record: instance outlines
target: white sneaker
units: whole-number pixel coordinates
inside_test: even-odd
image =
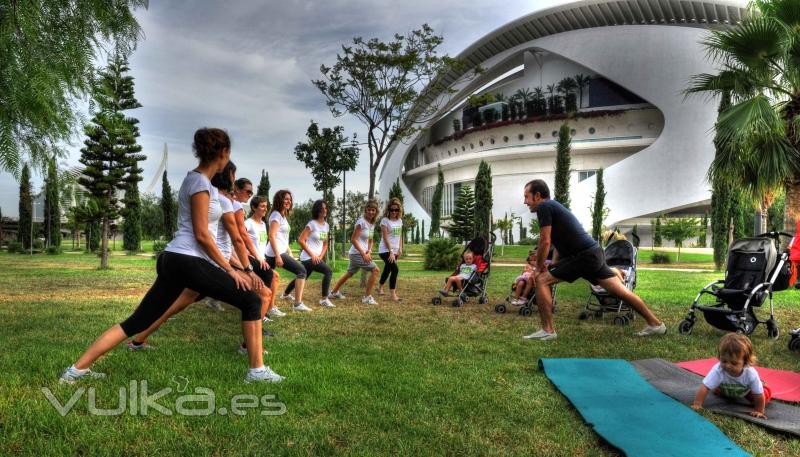
[[[531,334],[522,337],[525,339],[542,339],[550,335],[555,335],[556,333],[555,332],[551,333],[546,331],[542,329],[539,330]]]
[[[321,300],[320,299],[319,304],[322,306],[328,308],[334,308],[337,306],[327,299],[329,298],[325,298]]]
[[[666,326],[663,322],[657,326],[648,326],[644,327],[641,331],[637,332],[635,335],[643,337],[655,335],[664,335],[667,330]]]
[[[274,317],[285,317],[286,313],[282,311],[277,307],[272,307],[274,308],[271,308],[267,315],[267,316]]]
[[[347,297],[342,293],[339,290],[328,295],[328,298],[343,299]]]
[[[294,295],[290,293],[288,294],[281,294],[279,297],[280,299],[285,300],[289,300],[294,301],[295,299]]]
[[[308,312],[312,311],[312,309],[308,307],[303,303],[302,302],[294,305],[293,308],[294,311],[303,312]]]
[[[269,318],[268,316],[264,316],[262,319],[262,323],[267,324],[265,323],[270,323],[274,322],[274,320]]]
[[[272,371],[268,366],[266,366],[259,369],[250,369],[247,374],[244,380],[244,383],[247,384],[251,382],[265,382],[278,383],[284,380],[285,378]]]
[[[79,373],[73,365],[66,369],[61,375],[59,379],[59,384],[73,384],[80,380],[85,379],[102,379],[107,376],[103,373],[94,372],[88,368],[84,373]]]
[[[378,304],[375,300],[371,295],[370,295],[362,298],[361,302],[365,304],[372,305],[376,305]]]

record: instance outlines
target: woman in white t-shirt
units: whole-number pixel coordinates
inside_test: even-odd
[[[207,296],[224,301],[240,309],[242,314],[242,333],[248,345],[250,368],[244,382],[259,381],[280,382],[283,378],[264,366],[260,315],[261,299],[251,288],[253,284],[241,277],[220,252],[216,244],[217,225],[222,215],[218,192],[211,184],[210,178],[224,169],[230,159],[230,138],[222,129],[202,128],[195,133],[193,147],[200,164],[186,175],[179,192],[178,229],[173,239],[158,258],[156,267],[157,278],[139,305],[126,320],[107,329],[83,354],[75,363],[63,372],[59,382],[72,384],[81,379],[105,377],[100,373],[94,373],[89,368],[101,356],[129,337],[145,330],[162,316],[186,288]],[[253,272],[245,270],[248,277]],[[240,250],[243,244],[235,246]],[[241,256],[247,256],[242,250]]]
[[[403,247],[403,223],[402,218],[403,212],[402,204],[399,199],[395,197],[390,199],[385,208],[383,217],[380,222],[381,238],[379,246],[379,256],[383,260],[385,265],[379,281],[379,295],[383,295],[383,286],[389,278],[389,287],[392,301],[399,302],[400,300],[396,293],[397,281],[399,270],[397,260],[401,256]]]
[[[250,216],[244,223],[247,237],[254,246],[255,251],[260,257],[265,259],[265,269],[255,257],[251,257],[250,260],[255,272],[266,284],[270,284],[270,288],[273,293],[270,304],[262,304],[262,317],[273,316],[282,317],[286,314],[274,305],[275,295],[277,292],[279,274],[266,260],[265,256],[268,243],[268,234],[267,227],[264,221],[268,208],[268,203],[265,197],[261,196],[255,196],[250,199],[250,205],[251,212]]]
[[[307,224],[297,240],[301,247],[300,261],[306,270],[308,278],[315,271],[322,273],[323,277],[321,289],[322,298],[319,302],[320,306],[331,308],[336,307],[329,299],[329,291],[332,274],[330,267],[324,261],[328,248],[329,225],[326,220],[328,213],[327,205],[324,200],[318,200],[313,203],[311,211],[312,219]],[[290,295],[296,285],[294,280],[287,285],[284,295]]]
[[[282,295],[281,298],[294,300],[293,311],[308,312],[313,310],[303,303],[303,294],[307,273],[303,265],[292,256],[289,246],[290,225],[288,219],[293,206],[293,200],[291,192],[285,189],[277,191],[273,199],[273,205],[268,222],[268,243],[266,247],[266,258],[271,267],[281,267],[295,275],[296,298],[291,295]]]
[[[372,259],[371,254],[373,243],[374,224],[378,214],[378,203],[374,200],[369,200],[365,206],[364,215],[356,221],[351,238],[351,246],[349,253],[350,264],[347,271],[337,282],[329,296],[333,298],[345,298],[340,289],[344,283],[360,269],[371,273],[366,284],[365,294],[362,298],[362,303],[373,305],[377,303],[371,295],[372,290],[380,272],[379,268]]]

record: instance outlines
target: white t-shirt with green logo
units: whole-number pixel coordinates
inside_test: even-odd
[[[249,217],[245,222],[245,226],[247,229],[248,234],[252,242],[258,251],[262,256],[265,255],[268,239],[266,224],[262,221],[256,221]]]
[[[400,250],[400,243],[402,235],[402,229],[403,223],[401,219],[394,220],[384,217],[380,222],[380,227],[387,227],[388,231],[388,238],[391,248],[391,252],[396,253]],[[389,247],[386,246],[383,236],[381,236],[379,247],[379,253],[386,253],[390,251]]]
[[[750,391],[754,394],[763,394],[763,385],[757,372],[753,366],[745,366],[742,373],[737,377],[731,375],[724,370],[718,361],[711,369],[706,377],[702,381],[705,386],[712,391],[719,387],[720,395],[731,398],[738,398],[746,396]]]
[[[276,247],[278,251],[277,254],[273,251],[271,243],[267,243],[266,251],[266,255],[270,257],[276,257],[288,251],[289,241],[290,225],[288,221],[282,214],[277,211],[273,211],[270,215],[268,223],[270,226],[273,221],[278,222],[279,226],[275,235]]]
[[[369,241],[372,236],[372,233],[374,229],[374,225],[369,223],[362,217],[355,222],[354,229],[359,227],[360,233],[357,242],[364,252],[367,252],[369,248]],[[356,247],[356,246],[351,243],[350,251],[348,251],[349,255],[360,255],[360,253]]]
[[[459,276],[463,278],[464,279],[469,279],[473,272],[477,271],[477,265],[473,263],[473,264],[469,265],[471,264],[462,263],[459,268]]]
[[[309,235],[307,238],[305,243],[310,253],[303,249],[300,255],[300,260],[303,261],[311,260],[311,255],[320,256],[322,252],[324,245],[327,241],[329,230],[329,225],[326,221],[321,224],[315,220],[310,220],[306,226],[309,230]]]

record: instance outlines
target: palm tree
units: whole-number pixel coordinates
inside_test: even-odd
[[[546,114],[547,108],[547,104],[545,98],[544,93],[541,87],[536,87],[533,92],[533,100],[535,104],[536,108],[535,113],[537,115],[542,115]]]
[[[579,96],[578,97],[578,108],[583,108],[583,102],[582,104],[583,98],[584,88],[588,88],[591,80],[591,76],[585,76],[582,74],[577,74],[574,78],[575,83],[576,83]]]
[[[576,82],[573,78],[569,77],[565,77],[558,83],[557,88],[558,91],[564,94],[565,106],[567,112],[573,112],[577,110],[576,96],[575,91],[577,90],[578,86]]]
[[[717,154],[709,169],[709,177],[725,177],[733,186],[743,188],[762,209],[770,204],[776,190],[783,186],[786,195],[784,223],[784,230],[793,232],[800,208],[800,136],[796,130],[800,123],[800,61],[796,58],[800,33],[800,17],[797,13],[797,0],[755,0],[752,5],[757,10],[750,19],[731,29],[712,32],[704,42],[709,55],[722,70],[716,74],[700,74],[692,77],[687,94],[708,93],[718,96],[729,91],[733,104],[721,113],[716,125],[718,137],[730,145]]]
[[[549,114],[556,114],[561,112],[560,105],[560,101],[556,99],[560,96],[557,95],[558,89],[556,84],[551,84],[546,86],[546,91],[548,95],[548,102],[547,102]]]
[[[495,94],[494,93],[494,97],[495,101],[500,102],[504,101],[506,100],[506,96],[503,93],[499,92]]]

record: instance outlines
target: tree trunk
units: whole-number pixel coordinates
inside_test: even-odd
[[[375,193],[376,168],[371,167],[370,165],[370,181],[369,188],[368,199],[374,199]]]
[[[108,268],[108,235],[110,222],[108,216],[104,216],[102,224],[101,241],[101,263],[100,268],[104,269]]]
[[[768,232],[768,206],[766,202],[762,200],[761,205],[760,203],[759,220],[760,232],[759,234]]]

